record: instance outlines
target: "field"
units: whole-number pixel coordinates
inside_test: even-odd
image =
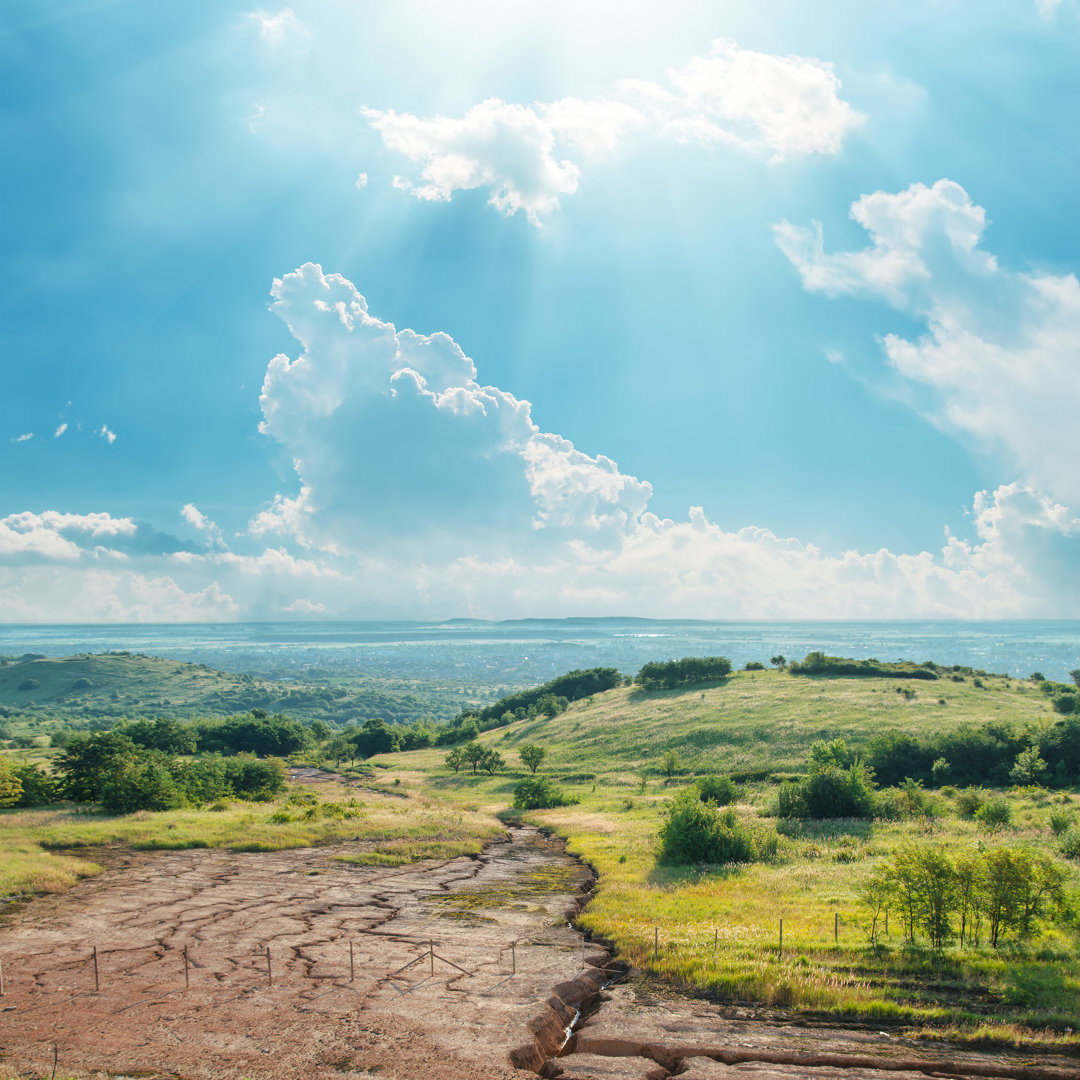
[[[69,807],[0,811],[0,847],[6,855],[0,870],[0,896],[64,892],[80,878],[100,872],[96,851],[118,846],[140,851],[216,848],[234,852],[277,851],[319,845],[345,839],[375,842],[356,859],[369,864],[396,865],[430,857],[447,858],[479,852],[485,842],[503,831],[492,817],[415,795],[407,797],[349,786],[322,785],[321,797],[302,792],[269,803],[221,802],[211,808],[116,816]]]
[[[549,750],[542,769],[580,800],[576,805],[527,815],[567,839],[571,850],[598,870],[601,887],[580,922],[635,966],[717,999],[765,1003],[815,1015],[856,1016],[934,1033],[1021,1044],[1071,1044],[1080,1021],[1080,967],[1075,926],[1067,914],[1030,942],[939,950],[904,944],[895,914],[889,935],[872,947],[857,885],[907,842],[938,844],[950,851],[977,850],[1005,843],[1051,854],[1064,869],[1074,900],[1080,880],[1075,864],[1059,858],[1049,815],[1075,806],[1077,794],[1032,789],[1010,793],[1012,822],[995,830],[960,815],[955,797],[937,794],[932,819],[811,822],[782,827],[776,859],[746,867],[676,868],[658,866],[657,834],[673,795],[697,774],[733,774],[744,779],[738,812],[773,828],[777,779],[802,771],[813,740],[842,736],[856,749],[885,729],[931,734],[961,725],[1005,721],[1021,726],[1054,724],[1055,715],[1035,684],[1002,678],[916,683],[912,699],[898,693],[895,679],[801,678],[768,671],[735,674],[722,685],[652,694],[624,687],[576,704],[557,718],[519,722],[483,735],[481,741],[502,753],[510,769],[491,778],[449,771],[435,749],[375,759],[406,784],[467,806],[489,809],[510,804],[515,781],[525,774],[515,752],[525,742],[537,742]],[[668,780],[661,765],[669,750],[678,756],[677,772]]]
[[[121,652],[48,659],[0,659],[0,721],[15,734],[49,732],[49,721],[168,715],[173,717],[220,716],[261,708],[273,713],[284,712],[295,719],[361,720],[378,715],[389,721],[413,720],[427,713],[437,717],[453,715],[463,704],[461,696],[424,684],[412,692],[371,679],[281,681],[219,671],[204,665]]]

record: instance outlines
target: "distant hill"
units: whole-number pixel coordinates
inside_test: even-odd
[[[429,713],[439,719],[458,710],[442,701],[408,693],[393,692],[358,681],[348,684],[305,684],[261,679],[251,675],[220,672],[207,666],[123,652],[50,658],[34,655],[0,660],[0,718],[30,718],[61,716],[81,719],[166,715],[178,718],[229,715],[260,707],[272,713],[282,712],[296,719],[318,719],[338,725],[378,716],[390,722],[410,721]]]

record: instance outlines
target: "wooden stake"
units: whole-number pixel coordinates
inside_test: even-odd
[[[98,957],[96,944],[93,947],[93,965],[94,971],[95,993],[99,992],[99,980]]]
[[[188,948],[185,944],[183,951],[185,985],[185,988],[189,987],[189,965]]]
[[[51,1080],[55,1080],[58,1058],[58,1044],[54,1043],[54,1057],[51,1076]]]
[[[350,940],[349,950],[350,970],[350,982],[353,982],[355,977],[354,970],[354,943]]]

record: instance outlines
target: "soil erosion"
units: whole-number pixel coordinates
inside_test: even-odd
[[[724,1077],[910,1080],[929,1075],[1001,1077],[1030,1080],[1080,1076],[1074,1062],[926,1048],[873,1031],[802,1027],[756,1012],[727,1009],[664,992],[654,998],[640,977],[609,987],[619,972],[606,951],[587,944],[568,922],[593,884],[592,873],[533,828],[521,827],[477,857],[388,868],[343,861],[371,850],[371,843],[347,842],[327,847],[254,854],[199,850],[157,854],[113,852],[106,872],[59,896],[33,901],[0,925],[4,997],[0,998],[0,1076],[251,1078],[286,1080],[375,1076],[405,1080],[496,1080],[533,1074],[577,1080],[703,1080]]]

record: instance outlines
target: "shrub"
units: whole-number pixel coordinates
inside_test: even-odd
[[[1069,827],[1065,832],[1061,834],[1059,842],[1059,850],[1063,856],[1072,860],[1080,860],[1080,831],[1074,827]]]
[[[17,690],[20,691],[27,692],[36,689],[41,685],[39,680],[32,678],[28,678],[18,683]]]
[[[1046,763],[1040,755],[1037,746],[1032,746],[1018,754],[1014,765],[1010,771],[1010,778],[1015,785],[1026,786],[1039,784],[1046,773]]]
[[[963,817],[974,818],[984,803],[986,798],[985,793],[978,787],[969,787],[957,793],[956,800],[956,809]]]
[[[765,665],[757,661],[750,661],[745,664],[744,669],[746,671],[756,671],[765,670]]]
[[[699,798],[702,802],[710,802],[720,806],[725,806],[734,802],[738,795],[738,787],[730,777],[708,776],[698,780],[696,785]]]
[[[15,805],[23,808],[47,805],[56,801],[59,797],[56,782],[53,777],[35,765],[28,763],[18,763],[13,766],[12,771],[21,784],[21,794]]]
[[[1011,806],[1007,798],[1001,795],[997,795],[988,799],[979,807],[974,816],[981,823],[993,828],[1005,826],[1011,822]]]
[[[1066,715],[1076,713],[1080,707],[1080,700],[1075,693],[1063,693],[1053,697],[1053,707],[1058,713]]]
[[[1061,836],[1071,828],[1075,821],[1075,815],[1071,810],[1063,808],[1058,808],[1050,812],[1049,819],[1049,824],[1052,831],[1055,836]]]
[[[637,683],[647,690],[673,689],[677,687],[712,681],[719,681],[730,675],[732,668],[730,660],[725,657],[687,657],[677,661],[656,661],[645,664],[640,670],[636,678]]]
[[[517,809],[526,810],[551,808],[574,804],[576,800],[567,796],[548,775],[524,778],[515,785],[512,806]]]
[[[778,843],[775,831],[770,835],[756,831],[741,820],[733,808],[722,810],[701,801],[692,788],[683,791],[676,798],[660,830],[661,851],[660,862],[668,864],[683,865],[701,863],[721,864],[754,862],[774,854]]]

